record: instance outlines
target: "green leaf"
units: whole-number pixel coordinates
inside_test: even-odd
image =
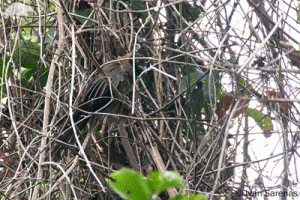
[[[175,51],[169,51],[169,53],[170,57],[174,59],[173,56],[174,58],[175,56],[175,60],[179,62],[185,62],[184,55],[179,56],[180,54],[179,52]],[[178,47],[181,40],[179,37],[176,47],[177,45]],[[177,57],[176,56],[178,56],[179,57]]]
[[[36,72],[37,71],[30,69],[26,69],[26,67],[23,71],[22,69],[21,75],[22,85],[23,87],[27,85],[27,83],[31,81],[33,77]]]
[[[130,8],[133,10],[147,10],[146,2],[138,0],[131,0],[131,3]],[[142,18],[144,22],[148,16],[148,12],[146,11],[141,13],[140,13],[142,17]],[[152,10],[151,13],[153,12]]]
[[[171,200],[207,200],[208,198],[204,195],[199,194],[193,195],[186,197],[188,196],[184,196],[179,194],[180,195],[176,195],[175,197],[168,199]]]
[[[24,68],[21,73],[22,86],[25,87],[29,81],[30,81],[34,78],[40,84],[40,88],[42,88],[46,85],[48,74],[48,69],[42,65],[38,69],[38,65],[40,58],[40,47],[38,44],[34,43],[29,40],[19,41],[19,46],[14,53],[13,57],[14,61],[18,61],[23,68]]]
[[[269,116],[262,113],[259,110],[255,109],[246,109],[246,113],[247,111],[253,119],[258,123],[260,128],[264,131],[271,131],[273,130],[273,126],[271,118]]]
[[[208,75],[203,78],[203,90],[205,98],[208,104],[209,103],[215,104],[217,96],[216,96],[219,91],[220,91],[221,85],[220,87],[220,82],[219,71],[217,70],[213,70],[212,72],[212,76],[210,76]]]
[[[201,87],[202,84],[200,83],[197,88],[192,91],[191,95],[193,110],[197,120],[200,119],[201,112],[204,107],[206,104],[206,102],[203,90]],[[183,107],[185,111],[189,118],[190,116],[190,103],[188,102],[187,101]]]
[[[101,132],[98,130],[96,130],[95,133],[97,135],[101,135]]]
[[[138,0],[132,0],[131,2],[131,6],[130,6],[132,10],[146,10],[147,8],[146,3],[142,1]]]
[[[56,29],[54,28],[47,28],[46,31],[44,43],[47,44],[51,44],[54,39],[56,33]]]
[[[21,53],[27,53],[31,56],[35,56],[39,57],[40,55],[40,45],[37,44],[32,42],[29,40],[23,40],[19,41],[19,43],[18,47],[20,47],[20,49]],[[14,55],[15,56],[19,55],[19,51],[18,48],[17,48]]]
[[[189,78],[187,75],[183,77],[183,78],[180,84],[180,92],[187,90],[189,85],[188,80],[190,80],[190,84],[191,86],[196,83],[196,85],[192,87],[191,88],[191,97],[193,106],[193,110],[196,116],[199,116],[195,118],[199,118],[201,114],[202,109],[206,104],[206,102],[203,90],[203,86],[202,82],[198,82],[202,77],[204,73],[198,68],[194,68],[196,69],[192,72],[191,72]],[[187,101],[183,108],[188,116],[190,117],[190,107],[189,109],[190,103],[188,102]]]
[[[23,30],[25,35],[30,35],[31,30],[32,29],[28,27],[24,27]]]
[[[220,100],[224,95],[224,93],[222,92],[218,92],[217,94],[217,98]]]
[[[182,180],[183,180],[179,173],[168,171],[162,174],[162,173],[155,171],[157,172],[152,172],[147,178],[147,182],[151,192],[152,192],[152,194],[158,195],[163,191],[169,188],[174,188],[174,187],[178,188],[182,187]]]
[[[40,58],[40,46],[28,40],[24,40],[26,41],[20,41],[19,46],[20,44],[20,48],[17,48],[15,51],[13,56],[14,60],[16,60],[20,62],[22,67],[30,69],[36,69],[37,67],[38,62]]]
[[[123,198],[125,199],[136,200],[151,200],[152,193],[151,192],[147,184],[147,181],[141,174],[130,169],[123,168],[117,172],[112,173],[111,176],[115,181],[109,180],[107,180],[110,187],[119,195]]]
[[[193,113],[194,111],[196,121],[200,119],[202,113],[202,109],[204,108],[207,103],[205,99],[204,93],[202,87],[202,82],[198,83],[197,88],[193,89],[191,93],[192,105]],[[188,100],[184,105],[183,108],[187,116],[187,117],[191,119],[191,115],[190,104]],[[205,131],[201,126],[197,125],[196,128],[198,134],[205,134]],[[182,126],[184,130],[187,130],[188,126],[186,121],[182,121]],[[192,137],[192,135],[189,136]]]
[[[237,61],[236,58],[231,58],[227,60],[228,62],[232,64],[236,64]]]
[[[193,67],[191,71],[190,72],[190,76],[189,78],[186,74],[183,78],[180,85],[180,92],[185,91],[188,87],[189,86],[188,81],[190,77],[190,84],[191,86],[195,83],[197,84],[193,87],[191,87],[191,90],[192,108],[195,115],[195,120],[199,120],[203,109],[207,103],[203,90],[203,84],[200,80],[204,73],[203,74],[202,70],[197,67]],[[184,105],[183,108],[186,114],[190,119],[191,115],[190,104],[188,100]],[[206,131],[202,129],[203,128],[197,126],[197,132],[199,133],[203,133]],[[182,125],[183,129],[187,130],[187,122],[183,121],[182,120]]]
[[[201,6],[195,5],[194,6],[187,2],[182,2],[182,17],[186,19],[187,21],[192,22],[199,18],[200,15],[203,10]],[[175,5],[178,11],[180,10],[180,6],[181,5],[177,4]],[[184,27],[186,26],[185,24]]]
[[[189,77],[190,79],[190,84],[191,86],[195,83],[200,80],[204,73],[199,68],[195,68],[195,70],[191,72],[190,71],[190,76],[187,75],[183,77],[183,78],[180,84],[180,94],[183,91],[187,90],[189,85],[188,83]],[[194,88],[191,88],[191,92],[192,90]]]
[[[7,68],[6,67],[11,57],[6,57],[5,64],[4,63],[2,59],[0,61],[0,77],[4,79],[5,78],[4,76],[6,72]],[[8,70],[7,74],[9,78],[9,76],[12,70],[12,65],[10,65],[8,69]]]
[[[202,11],[203,11],[201,7],[196,5],[192,6],[190,4],[186,4],[190,6],[189,7],[187,10],[190,15],[190,19],[187,20],[191,21],[195,21],[198,17],[199,18],[200,15]]]
[[[0,60],[0,77],[3,81],[1,82],[3,83],[2,88],[1,87],[3,93],[5,93],[6,89],[5,78],[6,70],[7,72],[7,77],[9,77],[12,70],[12,64],[9,65],[8,69],[6,68],[8,67],[6,67],[11,57],[6,57],[5,64],[4,64],[3,60]]]
[[[187,58],[182,54],[176,51],[169,51],[171,58],[172,59],[176,61],[180,62],[183,64],[177,63],[174,65],[178,68],[179,68],[182,75],[184,76],[188,75],[187,70],[189,70],[189,73],[193,73],[196,71],[204,73],[201,70],[198,65],[202,65],[203,63],[200,61],[196,61],[194,58],[187,56]],[[180,46],[182,45],[182,41],[181,38],[179,38],[176,46]],[[190,47],[188,51],[193,51],[192,47],[191,49]]]
[[[76,8],[75,13],[78,15],[88,18],[93,10],[92,8],[85,8],[83,9],[77,9]],[[81,24],[84,24],[87,19],[79,17],[78,16],[78,20],[79,20]],[[86,22],[86,26],[92,26],[92,24],[91,20],[88,20],[87,24]]]
[[[183,178],[181,177],[179,173],[168,171],[164,173],[157,172],[153,172],[146,178],[139,173],[131,169],[123,168],[117,172],[112,173],[111,176],[115,181],[107,180],[110,187],[119,195],[124,199],[137,200],[152,200],[163,191],[169,188],[173,188],[174,187],[178,188],[182,187],[182,182]]]

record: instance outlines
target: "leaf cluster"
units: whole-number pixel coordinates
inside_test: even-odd
[[[112,173],[111,176],[114,180],[107,180],[110,187],[119,195],[124,199],[129,200],[154,200],[162,192],[170,188],[182,188],[182,177],[178,173],[169,171],[162,173],[155,171],[151,172],[150,176],[144,177],[139,173],[133,170],[125,168],[122,168],[121,170]],[[186,196],[179,194],[169,200],[206,200],[207,198],[203,195],[198,194],[196,195]]]

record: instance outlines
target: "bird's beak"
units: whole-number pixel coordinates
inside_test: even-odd
[[[143,71],[145,71],[147,68],[147,66],[139,66],[141,65],[137,66]]]

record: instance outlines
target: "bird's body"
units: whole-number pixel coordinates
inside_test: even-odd
[[[122,61],[117,61],[104,66],[102,70],[106,73],[107,77],[100,76],[95,78],[93,82],[89,86],[85,94],[85,97],[82,104],[79,107],[83,110],[90,112],[100,111],[106,113],[112,113],[116,114],[121,112],[117,112],[116,108],[112,108],[112,106],[106,105],[113,103],[109,101],[111,101],[114,96],[113,92],[110,85],[108,86],[104,80],[105,78],[109,83],[114,85],[119,92],[124,95],[128,95],[132,86],[132,81],[133,77],[132,66],[128,60],[120,60]]]
[[[73,115],[74,122],[75,122],[79,132],[82,131],[90,119],[91,119],[92,115],[87,114],[87,112],[96,112],[127,115],[129,111],[126,105],[125,107],[123,102],[119,99],[114,98],[113,90],[112,92],[111,87],[112,83],[118,91],[123,95],[128,95],[131,91],[133,79],[133,71],[131,61],[129,56],[124,56],[114,62],[110,62],[109,64],[103,65],[103,70],[107,76],[101,76],[95,77],[91,84],[88,84],[85,94],[84,99],[77,107],[82,111],[77,110]],[[73,132],[70,126],[69,129],[63,128],[64,132],[58,139],[66,143],[70,144],[74,144],[75,141],[73,136]],[[141,62],[139,63],[136,62],[137,66],[135,75],[137,75],[145,69],[145,66],[141,65]],[[109,85],[105,84],[108,82]],[[105,79],[108,81],[103,80]]]
[[[113,92],[110,85],[107,85],[104,79],[106,79],[109,84],[113,84],[118,91],[123,95],[127,96],[130,92],[132,88],[133,78],[133,71],[131,61],[128,56],[124,56],[114,62],[103,66],[103,70],[107,76],[107,77],[100,76],[95,78],[93,82],[89,85],[85,95],[83,102],[79,107],[82,110],[90,112],[97,112],[116,114],[128,114],[128,112],[124,105],[120,99],[115,99]],[[145,68],[145,63],[141,62],[137,62],[140,60],[136,60],[137,65],[135,75],[139,75]],[[85,115],[81,112],[74,113],[74,120],[79,122],[81,115]],[[89,121],[87,119],[83,121]],[[80,127],[83,128],[82,124]]]

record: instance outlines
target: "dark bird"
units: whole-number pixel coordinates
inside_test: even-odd
[[[106,77],[100,76],[96,77],[87,87],[84,99],[77,107],[82,111],[76,110],[73,116],[74,121],[79,131],[82,131],[88,122],[91,118],[91,116],[84,112],[98,112],[116,114],[121,114],[125,115],[129,114],[128,108],[124,104],[121,100],[115,98],[110,86],[105,83],[104,78],[111,84],[113,84],[120,93],[125,96],[129,94],[133,85],[133,69],[132,62],[133,60],[131,55],[127,55],[111,63],[103,66],[103,70],[107,76]],[[71,126],[68,125],[68,129],[64,128],[63,134],[57,138],[65,143],[71,144],[75,144],[75,140]],[[140,75],[142,71],[146,70],[146,63],[144,59],[140,59],[141,55],[137,53],[135,57],[135,74],[136,76]]]
[[[128,55],[124,56],[114,62],[103,66],[103,70],[108,77],[96,77],[92,83],[87,89],[84,100],[79,107],[82,110],[90,112],[95,112],[97,111],[105,113],[118,114],[127,114],[125,110],[126,110],[121,101],[116,99],[113,100],[114,95],[112,90],[110,86],[106,84],[106,82],[102,79],[107,79],[110,84],[113,84],[120,93],[126,96],[130,93],[132,87],[133,79],[133,73],[132,58]],[[140,73],[146,69],[146,64],[145,60],[139,59],[137,58],[142,56],[140,54],[136,54],[135,61],[135,74],[136,78]],[[85,114],[82,112],[78,112],[74,114],[74,120],[77,122],[83,118]],[[83,128],[86,123],[81,123],[79,127]],[[82,121],[87,122],[89,118],[87,118]]]

